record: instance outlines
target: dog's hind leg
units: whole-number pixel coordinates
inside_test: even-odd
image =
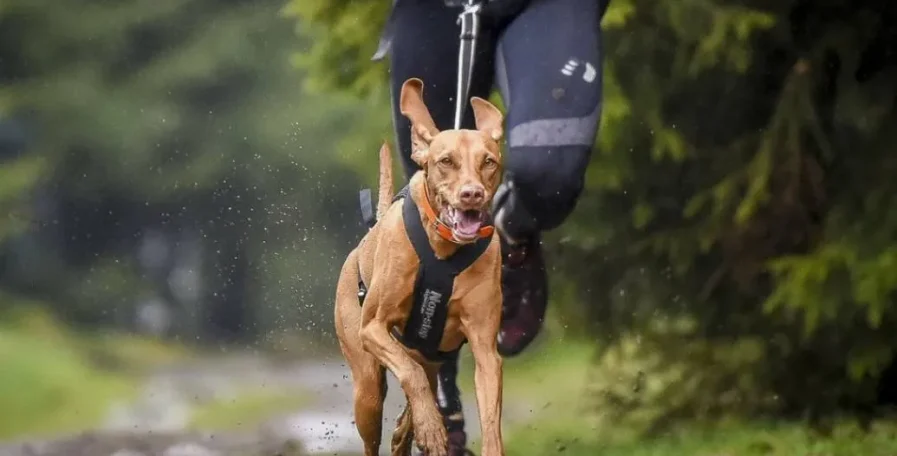
[[[354,385],[354,413],[356,427],[363,441],[365,456],[378,456],[382,435],[383,407],[386,390],[385,370],[372,356],[367,355],[364,360],[352,369]]]
[[[358,289],[358,250],[349,254],[343,266],[337,288],[335,308],[335,328],[341,350],[350,368],[353,381],[354,414],[356,427],[363,442],[365,456],[377,456],[381,440],[383,403],[386,393],[385,369],[376,358],[364,350],[358,328],[361,326],[362,308],[359,304],[357,295]]]
[[[406,403],[405,407],[397,419],[396,429],[393,434],[392,439],[391,456],[411,456],[413,437],[413,425],[411,413],[411,407],[410,403]]]

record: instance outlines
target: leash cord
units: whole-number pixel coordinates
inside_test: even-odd
[[[463,7],[464,8],[458,19],[460,26],[460,45],[459,50],[455,108],[454,129],[460,129],[467,102],[472,75],[477,36],[479,31],[479,23],[481,8],[481,3],[476,0],[466,0]]]

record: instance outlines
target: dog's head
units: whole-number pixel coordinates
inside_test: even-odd
[[[424,171],[431,205],[442,223],[451,229],[454,240],[460,243],[474,242],[478,237],[481,229],[488,221],[491,201],[501,181],[502,163],[499,141],[503,133],[502,127],[503,115],[494,105],[479,97],[471,97],[471,105],[475,117],[477,130],[438,130],[423,100],[423,83],[418,79],[410,79],[403,84],[400,100],[401,113],[411,121],[412,158]]]

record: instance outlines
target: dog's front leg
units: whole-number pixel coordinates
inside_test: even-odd
[[[475,385],[482,437],[481,456],[504,456],[504,450],[501,431],[502,403],[502,359],[498,353],[496,340],[500,323],[500,308],[501,298],[499,294],[495,307],[496,311],[479,312],[475,315],[468,315],[462,318],[462,323],[469,342],[475,362]]]
[[[405,349],[389,332],[390,317],[387,308],[377,304],[384,302],[399,302],[402,296],[393,296],[391,292],[380,292],[375,282],[371,286],[363,312],[361,334],[364,349],[375,357],[395,375],[406,395],[411,406],[411,413],[416,441],[422,446],[428,456],[445,456],[447,452],[447,434],[435,402],[435,393],[432,389],[426,372],[423,367],[408,354]]]

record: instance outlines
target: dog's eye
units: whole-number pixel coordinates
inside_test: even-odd
[[[443,165],[450,166],[453,164],[451,157],[446,156],[439,160],[439,163]]]
[[[484,167],[486,167],[491,168],[496,166],[498,164],[497,163],[494,159],[487,157],[484,161]]]

